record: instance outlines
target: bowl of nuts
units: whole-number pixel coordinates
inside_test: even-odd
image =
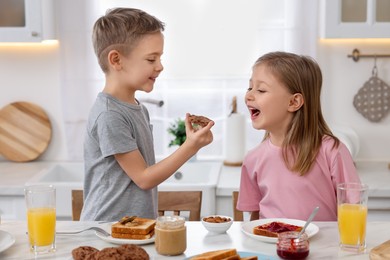
[[[228,216],[215,215],[211,215],[202,218],[202,223],[205,228],[210,232],[215,233],[224,233],[230,228],[233,223],[233,219],[232,218]]]

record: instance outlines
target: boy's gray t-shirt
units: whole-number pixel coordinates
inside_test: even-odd
[[[92,220],[117,221],[128,214],[146,218],[157,218],[157,187],[147,190],[140,189],[128,176],[122,169],[114,157],[115,154],[125,153],[138,149],[144,158],[148,166],[153,165],[155,161],[153,142],[152,127],[147,109],[142,105],[134,105],[122,102],[105,93],[99,93],[89,115],[84,143],[84,158],[85,168],[84,191],[84,204],[80,220]]]

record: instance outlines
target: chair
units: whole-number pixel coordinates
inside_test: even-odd
[[[158,191],[158,211],[160,216],[164,215],[168,211],[173,211],[175,215],[180,215],[180,211],[189,211],[189,221],[200,221],[200,216],[202,200],[202,191]]]
[[[71,191],[72,203],[72,219],[73,221],[77,221],[80,220],[80,216],[83,206],[83,190],[73,190]]]
[[[173,211],[175,215],[180,215],[180,211],[189,211],[189,221],[200,221],[200,215],[202,199],[202,191],[158,191],[158,211],[160,216],[164,215],[165,211]],[[72,190],[72,220],[77,222],[80,218],[81,211],[83,206],[83,190]]]
[[[243,221],[244,219],[243,214],[244,213],[236,208],[239,194],[239,191],[233,191],[232,195],[233,209],[233,217],[234,221]]]

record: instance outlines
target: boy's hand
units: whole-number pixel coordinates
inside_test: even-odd
[[[213,141],[213,135],[211,131],[211,127],[214,125],[214,121],[211,120],[205,117],[197,117],[188,113],[186,115],[185,125],[186,127],[186,139],[185,143],[187,143],[192,146],[198,150],[204,146],[205,146],[209,144]],[[194,123],[201,127],[196,127],[192,126],[192,120],[196,120],[193,123]],[[210,121],[206,125],[206,119]]]

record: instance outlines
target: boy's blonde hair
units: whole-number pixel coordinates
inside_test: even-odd
[[[144,35],[164,31],[165,25],[158,19],[141,10],[132,8],[116,8],[114,9],[107,10],[106,14],[98,19],[95,23],[93,29],[92,40],[95,53],[98,59],[99,64],[104,73],[108,73],[108,66],[107,55],[111,50],[115,49],[123,53],[126,56]]]
[[[284,160],[288,168],[303,175],[310,170],[315,160],[321,145],[324,136],[331,136],[334,140],[334,148],[339,146],[339,140],[332,133],[322,115],[320,97],[322,85],[322,75],[320,67],[314,59],[306,56],[300,56],[292,53],[280,52],[271,52],[261,57],[255,62],[254,67],[260,65],[265,65],[268,69],[288,90],[292,94],[299,93],[303,96],[304,102],[303,106],[294,113],[292,121],[288,128],[287,134],[282,147]],[[264,139],[269,138],[269,133],[266,132]]]

